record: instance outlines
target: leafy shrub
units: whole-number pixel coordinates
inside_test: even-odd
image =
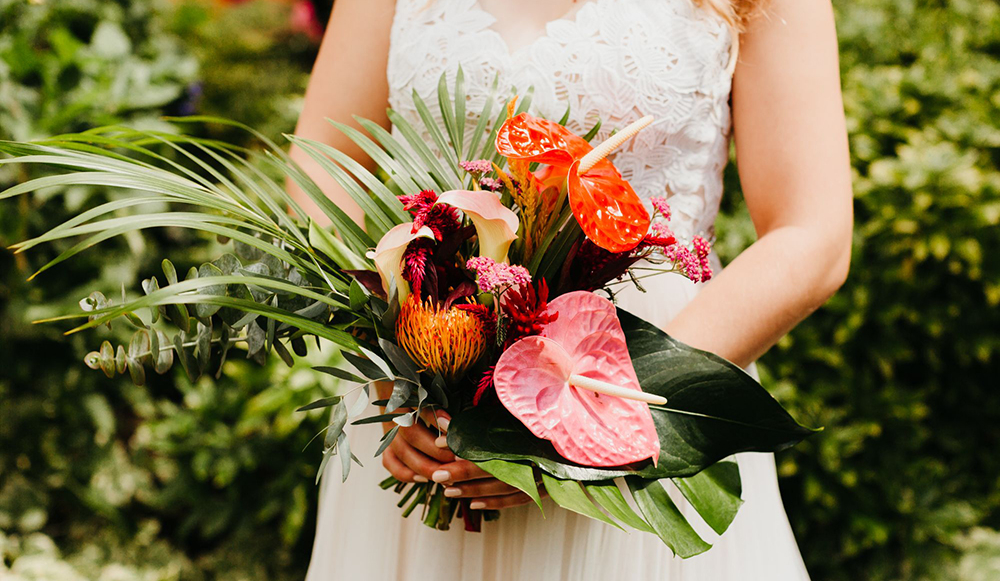
[[[787,509],[814,580],[995,579],[1000,565],[997,435],[1000,407],[997,380],[1000,370],[1000,104],[1000,4],[990,0],[850,0],[837,3],[845,99],[855,174],[856,218],[853,265],[849,281],[832,301],[797,328],[762,360],[768,386],[808,424],[827,426],[826,431],[778,458]],[[745,217],[727,218],[725,248],[738,251],[752,232]]]
[[[248,366],[234,353],[224,382],[191,382],[181,374],[150,377],[146,388],[135,388],[127,378],[109,379],[80,365],[95,337],[61,337],[62,325],[31,325],[32,320],[77,309],[75,303],[95,289],[136,288],[140,279],[159,273],[159,258],[166,254],[187,256],[191,264],[177,264],[182,270],[220,253],[216,243],[174,229],[113,240],[26,283],[27,277],[66,247],[39,248],[20,256],[0,249],[0,474],[0,577],[18,579],[301,579],[310,551],[317,490],[314,484],[317,456],[303,452],[309,439],[325,425],[321,413],[295,414],[294,409],[330,391],[309,372]],[[67,0],[36,2],[0,0],[0,139],[29,139],[111,123],[174,131],[160,116],[191,111],[200,67],[180,36],[167,31],[168,19],[155,0]],[[3,204],[0,210],[0,247],[34,236],[85,208],[128,194],[96,188],[53,191]],[[0,165],[0,188],[33,176],[9,173]],[[127,342],[126,328],[106,332],[108,339]],[[300,63],[298,75],[304,78],[309,63]]]

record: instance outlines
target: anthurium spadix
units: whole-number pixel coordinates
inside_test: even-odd
[[[502,354],[496,366],[493,378],[496,392],[502,404],[537,437],[551,441],[557,452],[566,459],[586,466],[609,467],[621,466],[649,459],[657,462],[660,452],[660,443],[648,405],[639,397],[651,395],[642,393],[629,353],[624,334],[613,303],[591,292],[577,291],[562,295],[549,303],[549,310],[558,313],[558,317],[546,325],[540,335],[523,338],[512,345]]]
[[[461,211],[473,222],[479,243],[479,256],[490,258],[497,262],[505,262],[510,245],[516,239],[519,222],[517,215],[501,203],[500,199],[493,192],[480,191],[452,190],[441,194],[438,198],[437,203],[451,206]]]
[[[410,292],[409,286],[402,276],[402,260],[407,247],[410,243],[419,238],[435,238],[432,230],[425,225],[414,231],[412,221],[392,227],[379,241],[374,252],[369,253],[369,257],[374,261],[384,289],[388,296],[390,281],[394,280],[397,287],[400,303],[405,302]]]

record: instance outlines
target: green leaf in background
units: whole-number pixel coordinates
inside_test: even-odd
[[[339,267],[346,270],[367,270],[371,267],[368,261],[357,255],[338,238],[325,229],[316,225],[315,221],[309,221],[309,242],[312,247],[324,253]]]
[[[367,303],[368,299],[368,294],[356,279],[352,279],[349,290],[349,297],[351,310],[358,312],[362,310]]]

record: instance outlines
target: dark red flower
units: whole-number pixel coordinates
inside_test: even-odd
[[[412,291],[415,293],[420,294],[427,271],[427,264],[432,255],[434,244],[432,240],[425,238],[418,238],[409,244],[403,256],[403,268],[402,275],[405,280],[410,283]]]
[[[495,369],[495,365],[491,365],[484,373],[478,382],[476,391],[472,402],[474,406],[479,404],[483,396],[494,389],[493,376]]]
[[[519,287],[511,289],[504,294],[501,306],[507,319],[506,332],[504,343],[504,349],[523,337],[538,335],[547,324],[557,319],[558,314],[554,312],[549,312],[547,307],[549,290],[545,280],[541,278],[538,282],[537,292],[532,284],[523,285]]]
[[[452,307],[470,313],[481,321],[488,334],[488,338],[490,342],[496,341],[497,319],[497,315],[491,308],[485,305],[474,303],[464,303],[460,304],[456,304]]]
[[[403,203],[404,209],[410,212],[413,217],[412,232],[417,232],[421,227],[426,226],[431,229],[437,241],[441,241],[446,236],[458,230],[461,225],[457,210],[446,204],[436,204],[439,195],[431,190],[425,190],[416,194],[399,196],[399,200]]]

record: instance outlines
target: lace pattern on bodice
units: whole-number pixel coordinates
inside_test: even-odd
[[[387,72],[390,105],[416,127],[422,127],[411,97],[415,90],[437,116],[437,83],[442,72],[452,81],[459,66],[463,69],[467,94],[468,132],[475,131],[476,116],[489,96],[494,78],[499,76],[500,87],[525,91],[533,85],[532,113],[559,120],[570,106],[569,129],[581,135],[588,131],[599,117],[604,122],[595,143],[646,114],[658,119],[614,155],[612,161],[643,199],[666,194],[674,211],[673,228],[683,240],[699,233],[711,235],[722,192],[722,173],[727,161],[731,121],[729,103],[732,76],[729,66],[732,37],[725,22],[695,6],[691,0],[589,0],[570,16],[547,23],[545,35],[512,53],[501,36],[491,28],[496,19],[473,0],[397,0]],[[494,109],[497,113],[508,95],[501,91]]]

